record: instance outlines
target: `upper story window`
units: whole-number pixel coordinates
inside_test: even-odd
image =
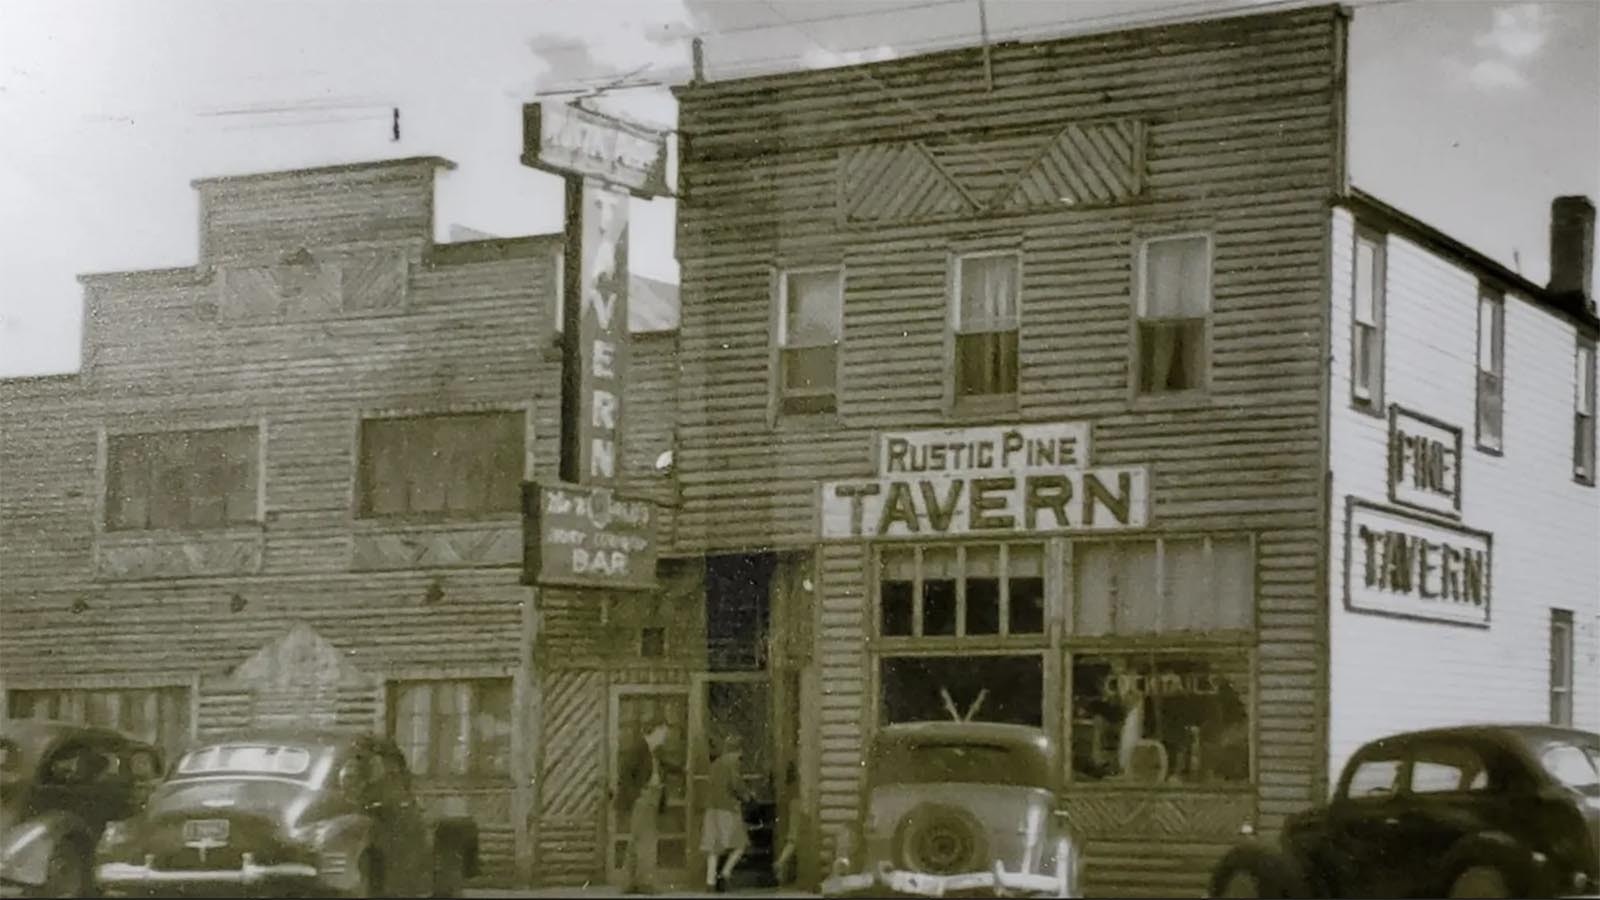
[[[1352,308],[1351,365],[1352,399],[1356,406],[1371,411],[1381,411],[1383,407],[1383,379],[1384,369],[1383,336],[1385,290],[1385,252],[1382,234],[1359,231],[1355,243]]]
[[[843,320],[843,270],[832,268],[783,271],[779,277],[777,303],[778,393],[780,412],[791,414],[829,412],[837,410],[839,357]]]
[[[407,516],[452,517],[515,512],[520,508],[520,485],[523,477],[525,417],[521,411],[488,412],[366,419],[361,423],[358,501],[362,517]]]
[[[1593,485],[1596,480],[1596,345],[1593,341],[1580,338],[1576,349],[1574,434],[1573,453],[1574,474],[1581,482]]]
[[[1209,369],[1209,329],[1212,269],[1211,237],[1204,235],[1149,239],[1140,243],[1137,307],[1137,384],[1140,395],[1200,391],[1206,389]]]
[[[116,530],[213,528],[259,520],[258,464],[259,454],[258,430],[254,426],[222,429],[114,435],[107,438],[106,528]]]
[[[955,292],[951,306],[951,322],[954,335],[954,379],[953,392],[956,403],[987,397],[1014,396],[1019,389],[1020,254],[1008,251],[997,253],[972,253],[955,256],[952,282]]]
[[[1487,289],[1480,290],[1477,359],[1477,396],[1476,431],[1478,447],[1499,452],[1503,447],[1502,439],[1504,394],[1504,302],[1502,296]]]

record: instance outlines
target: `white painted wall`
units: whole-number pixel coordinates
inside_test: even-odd
[[[1571,608],[1575,622],[1575,724],[1600,730],[1600,491],[1574,481],[1571,462],[1575,337],[1572,325],[1515,295],[1506,295],[1504,457],[1495,457],[1474,448],[1477,279],[1473,272],[1392,233],[1387,240],[1387,297],[1384,399],[1462,428],[1462,524],[1493,533],[1491,624],[1487,630],[1351,612],[1344,607],[1346,497],[1352,494],[1387,506],[1386,449],[1388,423],[1351,406],[1351,293],[1354,221],[1350,211],[1335,209],[1333,219],[1331,432],[1330,605],[1330,785],[1352,752],[1367,740],[1395,731],[1473,721],[1546,721],[1548,714],[1550,608]]]

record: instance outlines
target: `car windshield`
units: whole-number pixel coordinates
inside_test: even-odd
[[[876,784],[966,783],[1051,788],[1050,764],[1031,748],[1009,746],[1004,744],[960,741],[918,741],[914,742],[893,742],[879,748],[875,755],[873,779]]]
[[[1567,743],[1557,743],[1547,746],[1541,755],[1541,763],[1547,772],[1564,785],[1589,794],[1600,794],[1600,751],[1594,746],[1583,746]]]
[[[312,758],[310,752],[303,748],[277,745],[247,744],[227,744],[202,748],[183,755],[176,768],[179,776],[222,773],[235,774],[262,774],[296,776],[304,775],[310,768]]]

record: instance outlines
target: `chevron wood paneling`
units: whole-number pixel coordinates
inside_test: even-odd
[[[846,221],[862,223],[886,223],[940,218],[974,212],[977,207],[971,197],[943,169],[925,147],[917,143],[901,143],[856,148],[842,153],[840,170],[842,211]]]
[[[475,523],[456,526],[376,528],[353,535],[351,570],[363,571],[506,566],[520,565],[522,552],[520,527],[513,525],[487,525]]]
[[[96,577],[108,580],[161,579],[253,574],[260,571],[263,559],[264,537],[261,531],[172,535],[164,534],[102,534],[96,539],[94,556]]]
[[[996,205],[1009,211],[1068,203],[1077,206],[1106,205],[1124,201],[1140,193],[1142,184],[1144,125],[1136,120],[1084,125],[1070,123],[1053,138]]]
[[[1193,840],[1229,838],[1237,835],[1240,825],[1252,818],[1254,798],[1246,793],[1166,795],[1156,794],[1131,794],[1082,795],[1068,796],[1064,801],[1070,820],[1080,832],[1095,838],[1109,838],[1160,835]]]
[[[542,815],[547,818],[598,820],[604,798],[604,768],[606,753],[604,745],[607,677],[604,672],[592,670],[557,670],[546,673],[544,688],[544,758],[540,782]]]
[[[400,252],[354,257],[343,262],[344,273],[342,280],[343,308],[346,313],[371,312],[402,312],[407,304],[408,260]]]

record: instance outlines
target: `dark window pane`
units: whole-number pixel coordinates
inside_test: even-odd
[[[794,396],[783,396],[780,406],[783,413],[793,415],[834,412],[837,408],[837,401],[834,393]]]
[[[1000,608],[1000,584],[997,578],[969,578],[966,582],[965,634],[970,635],[991,635],[999,633]]]
[[[519,412],[460,414],[363,421],[360,454],[361,513],[366,516],[405,515],[443,516],[516,511],[519,507],[524,453],[524,415]]]
[[[1012,634],[1041,634],[1044,630],[1044,582],[1042,578],[1033,577],[1011,578],[1009,582],[1009,602],[1008,631]]]
[[[950,721],[945,695],[961,717],[973,711],[972,720],[1038,726],[1042,724],[1043,693],[1042,658],[1038,653],[1000,656],[964,654],[943,656],[885,657],[881,664],[881,719],[884,724],[914,721]]]
[[[1163,321],[1141,321],[1138,328],[1139,354],[1139,388],[1141,393],[1194,390],[1203,388],[1207,354],[1204,319]]]
[[[914,584],[908,581],[885,581],[880,584],[880,634],[884,636],[908,636],[912,634],[913,620]]]
[[[1015,394],[1018,388],[1018,330],[957,334],[956,339],[956,393],[957,397]]]
[[[954,635],[957,609],[956,580],[947,578],[928,579],[923,582],[923,635]]]
[[[837,345],[787,349],[782,352],[783,384],[786,392],[830,392],[834,390],[837,377]]]

